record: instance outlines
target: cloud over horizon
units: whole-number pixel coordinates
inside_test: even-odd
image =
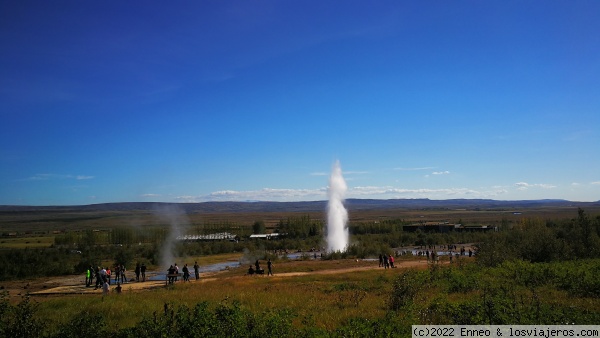
[[[515,183],[515,185],[517,188],[517,189],[522,191],[531,188],[538,188],[549,189],[556,188],[556,186],[549,184],[531,184],[524,182],[517,182],[519,183]]]
[[[469,188],[455,188],[433,189],[426,188],[412,189],[400,188],[389,186],[358,186],[349,188],[346,194],[346,198],[388,199],[401,198],[423,198],[440,199],[463,198],[493,198],[507,193],[507,190],[500,187],[496,187],[478,190]],[[258,190],[226,190],[216,191],[206,195],[183,195],[175,197],[175,201],[191,203],[214,201],[278,201],[283,202],[325,200],[327,199],[327,187],[312,189],[282,189],[266,188]]]

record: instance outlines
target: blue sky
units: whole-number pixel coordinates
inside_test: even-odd
[[[348,187],[347,198],[488,198],[506,200],[557,198],[584,202],[600,199],[600,1],[209,1],[154,2],[150,1],[3,1],[0,10],[0,204],[63,205],[135,201],[193,202],[232,200],[325,200],[329,173],[334,162],[339,159]]]

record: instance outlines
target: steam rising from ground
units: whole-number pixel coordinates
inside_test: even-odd
[[[349,242],[349,234],[347,226],[348,214],[343,204],[347,187],[346,183],[342,175],[342,171],[339,161],[336,161],[333,166],[331,175],[329,181],[328,195],[329,199],[327,214],[328,214],[327,231],[327,252],[334,252],[338,251],[342,252],[346,250]]]
[[[189,225],[189,221],[184,210],[174,205],[163,205],[155,208],[156,213],[163,222],[167,222],[169,225],[168,233],[161,249],[160,263],[161,269],[163,266],[165,271],[170,265],[176,263],[174,260],[175,254],[175,246],[177,242],[177,237],[185,235],[186,229]]]

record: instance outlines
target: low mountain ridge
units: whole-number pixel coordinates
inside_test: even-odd
[[[325,210],[327,206],[327,201],[274,202],[267,201],[247,202],[230,202],[173,203],[153,202],[127,202],[64,206],[32,206],[4,205],[0,206],[0,212],[14,212],[83,211],[130,211],[135,210],[144,211],[156,210],[162,208],[175,207],[188,213],[259,212],[317,212]],[[575,207],[600,206],[600,201],[592,202],[578,202],[556,199],[528,200],[520,200],[510,201],[486,199],[457,199],[441,200],[419,199],[346,199],[345,204],[346,208],[350,210],[406,209],[494,209],[498,208],[507,209],[512,209],[536,207]]]

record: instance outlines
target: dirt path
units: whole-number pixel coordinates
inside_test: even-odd
[[[59,277],[28,283],[23,288],[23,282],[20,283],[21,287],[9,289],[11,296],[19,296],[28,292],[34,296],[41,296],[79,294],[101,294],[103,290],[92,287],[85,287],[83,276],[69,276],[67,277]],[[273,276],[268,278],[278,279],[310,275],[327,275],[366,271],[378,269],[382,269],[375,262],[371,265],[345,268],[337,268],[305,272],[290,272],[278,273]],[[142,291],[166,286],[166,280],[153,280],[144,282],[131,282],[122,284],[122,292]],[[204,283],[226,278],[240,278],[245,275],[235,276],[219,277],[219,272],[203,274],[200,280],[191,279],[191,283]],[[397,268],[423,268],[427,266],[426,260],[412,260],[408,261],[396,261]],[[114,282],[111,286],[111,292],[115,291],[115,286]]]
[[[333,269],[321,270],[309,272],[296,272],[278,273],[272,277],[277,278],[281,277],[281,278],[298,276],[313,275],[323,275],[340,274],[353,272],[357,272],[369,270],[383,269],[374,264],[373,265],[357,267],[346,268],[338,269]],[[396,264],[398,269],[399,268],[425,267],[427,265],[426,261],[403,261]]]

